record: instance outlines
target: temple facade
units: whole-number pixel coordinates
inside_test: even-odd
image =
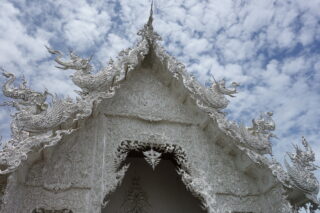
[[[61,70],[75,70],[71,80],[81,89],[77,100],[65,99],[51,95],[48,91],[38,92],[27,87],[25,80],[17,87],[13,84],[16,78],[12,73],[3,70],[3,75],[7,80],[3,87],[3,94],[12,100],[5,103],[17,109],[11,123],[12,137],[3,147],[0,153],[1,213],[177,213],[181,212],[188,213],[294,213],[305,207],[309,212],[315,212],[319,204],[317,197],[319,184],[313,173],[317,167],[313,164],[315,156],[306,139],[302,138],[303,149],[296,145],[294,153],[288,153],[285,168],[270,156],[272,152],[270,138],[275,136],[272,132],[276,128],[270,111],[252,120],[252,127],[247,127],[227,119],[223,111],[229,103],[228,97],[232,98],[237,92],[237,82],[227,86],[224,80],[213,82],[210,87],[205,87],[187,73],[184,65],[168,54],[159,43],[160,37],[154,30],[152,24],[152,9],[149,20],[138,33],[140,39],[136,46],[120,52],[116,60],[110,60],[109,64],[98,72],[93,72],[90,59],[82,58],[73,52],[67,57],[57,50],[47,47]]]

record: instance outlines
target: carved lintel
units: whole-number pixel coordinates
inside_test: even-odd
[[[58,183],[52,184],[44,183],[43,186],[44,189],[55,192],[64,191],[65,191],[71,188],[72,187],[72,183],[71,182],[69,183]]]
[[[67,209],[55,210],[48,209],[42,208],[37,208],[33,210],[32,213],[73,213],[73,211],[66,208]]]

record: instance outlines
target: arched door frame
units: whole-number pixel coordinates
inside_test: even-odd
[[[186,187],[196,198],[200,199],[202,204],[202,208],[209,213],[214,212],[216,205],[215,199],[211,189],[210,185],[206,182],[204,177],[196,177],[191,173],[192,169],[186,153],[182,147],[176,144],[162,143],[150,142],[146,142],[134,140],[123,140],[117,148],[115,152],[114,165],[114,171],[116,174],[117,179],[113,187],[112,187],[104,193],[104,198],[102,204],[104,206],[108,204],[108,199],[112,193],[119,187],[130,165],[125,163],[129,152],[133,151],[145,153],[151,150],[158,153],[165,154],[170,154],[172,155],[177,167],[176,171],[181,178]],[[150,162],[146,161],[150,164]]]

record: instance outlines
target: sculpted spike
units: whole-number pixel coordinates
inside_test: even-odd
[[[152,27],[153,19],[153,13],[154,1],[152,0],[151,3],[150,11],[149,18],[147,24],[151,27]]]
[[[162,39],[161,38],[158,33],[154,32],[153,25],[153,7],[154,5],[152,0],[151,4],[150,13],[147,23],[144,26],[144,28],[138,31],[138,35],[142,36],[143,38],[147,39],[147,40],[149,44],[153,44],[157,41]]]

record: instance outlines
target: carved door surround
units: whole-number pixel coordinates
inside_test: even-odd
[[[192,193],[194,197],[198,198],[201,202],[204,209],[208,212],[212,212],[215,205],[214,194],[210,192],[211,188],[210,185],[205,181],[204,177],[195,177],[192,173],[191,175],[190,163],[188,160],[187,155],[183,148],[176,144],[164,143],[150,142],[146,142],[135,140],[123,140],[117,148],[115,152],[114,164],[114,168],[117,181],[115,182],[113,187],[112,187],[104,193],[103,205],[107,205],[110,196],[121,183],[130,165],[126,164],[127,155],[131,152],[137,152],[142,154],[149,165],[154,169],[160,161],[163,156],[170,156],[176,166],[176,170],[178,174],[181,178],[187,189]]]

